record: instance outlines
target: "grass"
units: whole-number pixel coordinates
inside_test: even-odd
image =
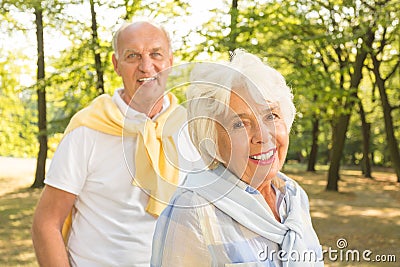
[[[363,178],[360,171],[353,167],[342,170],[339,185],[339,192],[329,192],[325,191],[327,174],[326,167],[320,167],[316,173],[310,173],[300,170],[305,168],[287,166],[286,173],[299,182],[307,192],[310,200],[311,213],[313,224],[324,250],[333,252],[330,258],[328,252],[324,256],[326,266],[399,266],[400,256],[400,187],[393,170],[388,169],[377,169],[373,173],[374,179]],[[388,259],[395,256],[397,262],[377,262],[375,256]],[[360,261],[353,261],[352,252],[360,254]],[[370,263],[362,259],[362,253],[366,252],[371,260]],[[348,243],[345,249],[337,246],[340,241]],[[334,259],[342,257],[342,261]],[[372,252],[368,255],[368,250]]]
[[[299,182],[308,193],[314,226],[324,250],[331,251],[331,256],[325,252],[325,266],[331,267],[342,266],[400,266],[400,184],[396,182],[395,174],[389,169],[373,169],[373,179],[362,178],[361,173],[357,168],[345,168],[341,172],[341,179],[339,183],[339,192],[325,192],[327,170],[327,166],[318,166],[315,173],[304,172],[305,166],[296,164],[290,164],[285,167],[285,173]],[[30,236],[30,229],[34,208],[40,195],[41,190],[28,188],[33,182],[35,166],[35,160],[31,159],[0,158],[0,266],[37,266]],[[362,259],[362,253],[367,250],[371,251],[370,257],[372,261],[378,255],[389,257],[393,254],[396,258],[396,262],[388,263],[368,262]],[[338,240],[347,241],[347,247],[339,249],[337,245]],[[360,253],[361,261],[351,261],[353,254]],[[349,257],[350,261],[346,261],[346,253]]]
[[[40,189],[29,189],[29,186],[33,183],[33,179],[35,166],[35,160],[27,159],[0,158],[0,253],[0,266],[39,266],[36,262],[35,256],[32,245],[30,233],[33,212],[41,191]]]

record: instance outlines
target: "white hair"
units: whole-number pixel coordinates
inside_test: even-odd
[[[236,49],[233,53],[231,61],[223,63],[206,63],[208,62],[197,63],[192,70],[190,80],[191,82],[186,91],[188,107],[189,133],[192,141],[204,160],[205,164],[210,165],[215,159],[221,162],[218,156],[216,125],[217,122],[215,118],[225,113],[229,107],[231,89],[244,88],[250,93],[252,98],[259,103],[265,104],[265,101],[278,102],[282,113],[283,119],[287,127],[288,131],[290,131],[296,112],[293,102],[293,95],[290,88],[286,84],[284,77],[278,71],[264,63],[255,55],[248,53],[241,49]]]
[[[147,19],[143,18],[139,18],[131,22],[124,22],[120,27],[114,34],[112,40],[112,47],[114,51],[115,56],[118,60],[119,53],[118,55],[118,41],[119,35],[123,30],[132,25],[139,24],[147,23],[161,30],[165,35],[167,39],[168,45],[168,50],[171,56],[173,52],[172,49],[172,43],[170,35],[168,31],[160,24],[152,20]]]

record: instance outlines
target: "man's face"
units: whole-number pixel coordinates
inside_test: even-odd
[[[118,37],[117,44],[118,56],[113,55],[113,60],[114,68],[118,75],[122,77],[125,93],[131,100],[134,95],[133,102],[149,103],[153,103],[161,97],[165,90],[168,73],[165,70],[172,66],[173,58],[170,52],[168,40],[164,32],[160,29],[146,22],[142,22],[131,25],[121,31]]]

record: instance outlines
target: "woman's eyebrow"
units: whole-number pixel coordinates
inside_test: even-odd
[[[226,117],[227,122],[228,121],[231,121],[237,119],[246,118],[244,117],[249,117],[249,114],[245,113],[233,113],[235,114],[231,114]]]
[[[232,114],[227,114],[226,116],[219,118],[221,119],[220,122],[225,125],[229,124],[237,120],[240,120],[249,116],[245,113],[244,113],[236,114],[238,113],[234,113]]]
[[[267,104],[265,108],[263,108],[264,113],[265,112],[269,112],[274,111],[279,109],[279,104],[275,102],[267,102]]]

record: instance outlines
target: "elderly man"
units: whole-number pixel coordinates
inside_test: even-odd
[[[116,90],[113,96],[103,95],[98,97],[86,108],[77,113],[72,119],[56,152],[45,180],[46,185],[35,212],[32,229],[32,238],[38,261],[41,266],[149,266],[152,238],[157,218],[172,194],[175,186],[188,170],[198,167],[200,157],[192,146],[186,129],[183,125],[186,117],[173,94],[165,94],[168,69],[173,63],[173,58],[169,34],[161,27],[152,22],[142,21],[123,25],[115,34],[113,40],[114,53],[112,60],[116,72],[122,79],[124,88]],[[66,229],[67,235],[63,238],[62,231]]]

